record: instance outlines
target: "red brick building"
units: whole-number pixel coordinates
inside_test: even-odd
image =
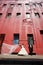
[[[17,45],[22,46],[23,45],[28,53],[28,54],[31,53],[36,53],[36,55],[43,55],[43,1],[39,0],[41,1],[36,1],[32,0],[34,1],[28,0],[29,1],[25,0],[24,1],[22,0],[12,0],[14,1],[8,0],[0,0],[0,51],[1,53],[1,48],[3,44],[4,43],[12,45],[19,44]],[[18,52],[20,50],[20,46],[17,50],[16,48],[16,52]]]

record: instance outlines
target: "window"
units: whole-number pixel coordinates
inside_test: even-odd
[[[38,5],[42,7],[42,4],[41,3],[37,3]]]
[[[42,40],[43,40],[43,30],[40,30],[40,32]]]
[[[14,6],[14,4],[10,4],[11,8],[15,7]]]
[[[28,44],[31,45],[35,44],[34,43],[33,34],[28,34],[27,36],[28,40]]]
[[[0,18],[2,15],[2,13],[0,13]]]
[[[11,6],[15,4],[10,4]]]
[[[30,6],[29,3],[27,3],[25,4],[26,10],[30,10]]]
[[[36,3],[33,3],[34,6],[36,6]]]
[[[43,11],[42,14],[43,16]]]
[[[6,6],[8,4],[3,4],[3,6]]]
[[[33,14],[36,14],[34,15],[40,18],[40,16],[38,12],[37,12]]]
[[[20,7],[18,8],[22,7],[22,3],[17,3],[17,7]]]
[[[36,7],[36,4],[34,3],[33,2],[32,6],[35,10]]]
[[[20,6],[23,4],[19,3],[17,4]]]
[[[43,30],[40,30],[40,34],[43,34]]]
[[[28,6],[30,4],[28,3],[24,4]]]
[[[11,13],[8,13],[6,17],[9,18],[11,15]]]
[[[13,40],[14,44],[18,44],[19,42],[19,34],[14,34],[14,42]]]
[[[22,14],[18,12],[17,14],[16,12],[16,16],[20,16]]]
[[[41,8],[42,6],[42,4],[40,3]]]
[[[27,12],[26,14],[26,18],[30,18],[30,13]]]

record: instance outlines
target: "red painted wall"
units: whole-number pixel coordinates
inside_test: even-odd
[[[24,44],[24,46],[26,49],[29,54],[29,51],[27,38],[27,34],[33,34],[34,39],[33,52],[37,54],[38,55],[43,55],[43,35],[40,34],[40,30],[43,30],[43,14],[42,16],[43,8],[43,3],[41,3],[42,5],[42,7],[36,3],[41,2],[39,1],[37,2],[33,1],[35,2],[23,1],[0,1],[1,5],[0,3],[0,13],[2,13],[2,16],[0,18],[0,34],[5,34],[5,38],[3,42],[3,43],[12,44],[13,44],[13,34],[17,33],[18,34],[19,32],[19,43],[20,45]],[[26,12],[29,12],[30,13],[30,17],[27,21],[26,17]],[[35,15],[35,14],[33,13],[38,12],[40,16],[40,18],[36,16]],[[10,17],[6,17],[7,13],[12,13]],[[20,12],[21,14],[19,17],[17,16],[16,15],[17,12]],[[14,3],[14,5],[12,9],[11,10],[11,5],[9,4],[11,4]],[[29,7],[24,4],[29,3]],[[33,3],[35,3],[36,5],[34,9]],[[18,5],[18,3],[21,3],[23,5]],[[3,4],[8,4],[5,6],[3,6]],[[26,19],[25,21],[22,20]],[[18,50],[17,49],[17,51],[18,51]]]

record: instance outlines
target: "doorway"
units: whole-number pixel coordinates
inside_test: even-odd
[[[34,55],[36,53],[33,53],[33,47],[34,41],[33,34],[27,34],[28,44],[29,49],[29,53],[30,55]]]
[[[3,43],[5,36],[5,34],[0,34],[0,55],[1,53],[2,43]]]

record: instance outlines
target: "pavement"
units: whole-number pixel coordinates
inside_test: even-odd
[[[5,55],[0,55],[0,59],[43,59],[43,55],[23,55],[25,56],[21,55],[15,55],[5,54],[7,55],[3,54]]]

